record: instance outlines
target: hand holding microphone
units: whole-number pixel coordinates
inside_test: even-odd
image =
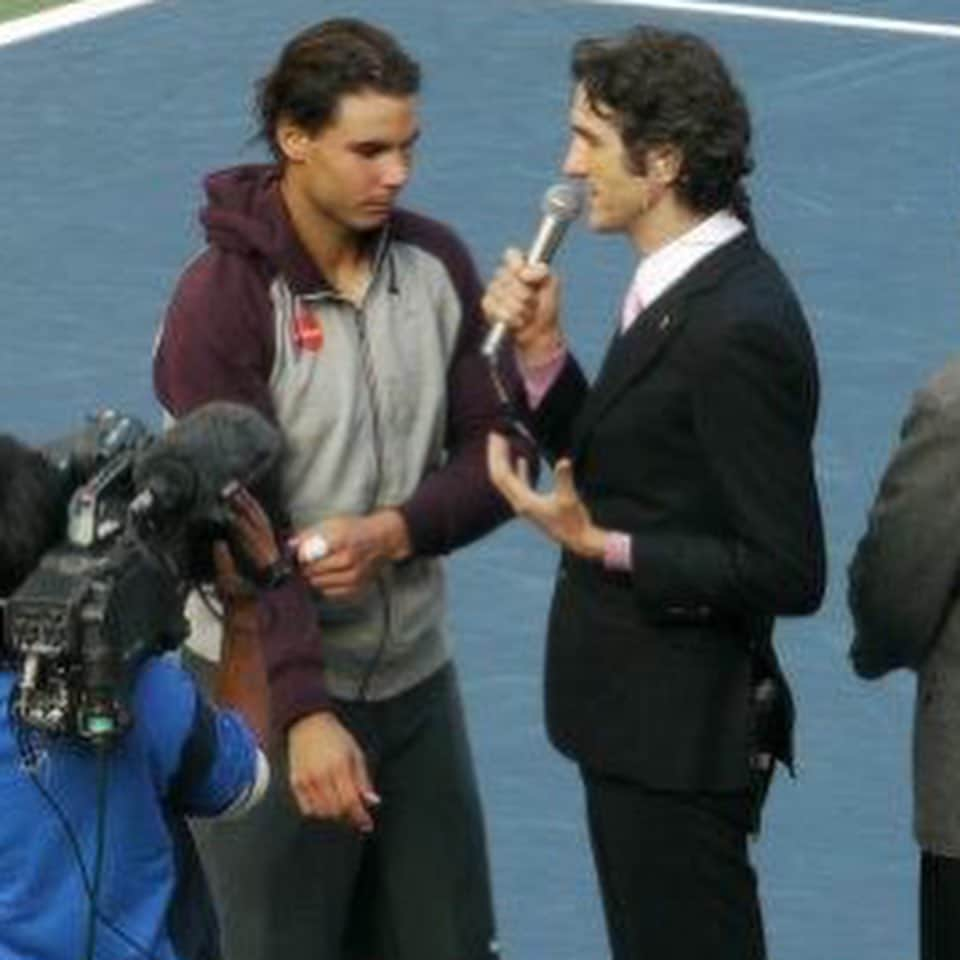
[[[571,183],[559,183],[548,189],[543,198],[543,216],[533,241],[525,257],[516,250],[508,250],[503,263],[491,282],[483,301],[483,309],[492,327],[482,347],[482,353],[490,361],[496,357],[505,334],[509,332],[515,337],[518,348],[525,354],[534,354],[562,339],[557,326],[557,285],[546,269],[562,240],[570,223],[579,215],[582,205],[582,192]]]

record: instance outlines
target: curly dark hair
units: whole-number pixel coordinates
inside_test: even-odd
[[[0,437],[0,597],[6,597],[16,590],[35,567],[44,553],[62,537],[66,521],[66,491],[57,469],[40,453],[7,434]]]
[[[575,82],[581,86],[591,108],[615,122],[636,173],[644,173],[644,158],[651,147],[671,145],[682,154],[681,174],[677,183],[678,196],[693,210],[709,213],[730,206],[749,219],[746,196],[740,180],[754,168],[750,151],[751,129],[747,104],[719,55],[703,39],[691,34],[641,26],[611,37],[581,39],[573,48],[571,68]]]
[[[272,70],[257,82],[255,110],[259,125],[258,136],[268,143],[275,157],[283,159],[275,137],[278,122],[285,118],[313,134],[334,120],[342,97],[349,94],[371,91],[392,96],[412,96],[420,90],[420,68],[386,31],[358,19],[340,18],[325,21],[304,30],[288,42]]]

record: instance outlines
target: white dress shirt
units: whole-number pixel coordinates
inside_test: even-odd
[[[746,228],[742,221],[725,209],[713,214],[682,235],[642,259],[635,272],[625,297],[621,315],[621,331],[631,326],[641,309],[646,308],[684,276],[699,262],[715,250],[741,234]]]

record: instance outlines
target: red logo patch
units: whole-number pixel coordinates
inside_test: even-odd
[[[299,349],[303,349],[313,352],[318,352],[322,349],[324,341],[324,334],[321,316],[317,310],[300,305],[297,309],[294,317],[293,336],[295,346]]]

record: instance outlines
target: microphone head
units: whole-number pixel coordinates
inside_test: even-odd
[[[559,182],[548,188],[543,197],[542,204],[542,214],[566,222],[575,220],[580,214],[583,204],[584,194],[579,185],[571,182]]]
[[[200,406],[181,419],[136,458],[133,479],[138,509],[133,515],[143,540],[164,551],[182,577],[207,581],[213,580],[212,541],[229,534],[229,517],[223,493],[234,482],[249,488],[273,521],[279,520],[282,509],[279,470],[284,445],[278,428],[252,407],[219,401]],[[242,565],[244,557],[240,550],[234,556]]]
[[[193,471],[195,478],[213,498],[219,498],[220,491],[232,480],[249,487],[254,485],[275,466],[282,453],[282,440],[278,429],[253,407],[226,401],[214,401],[198,407],[178,421],[149,447],[137,457],[134,469],[134,483],[139,492],[156,470],[164,470],[165,462],[171,459],[178,460]]]

